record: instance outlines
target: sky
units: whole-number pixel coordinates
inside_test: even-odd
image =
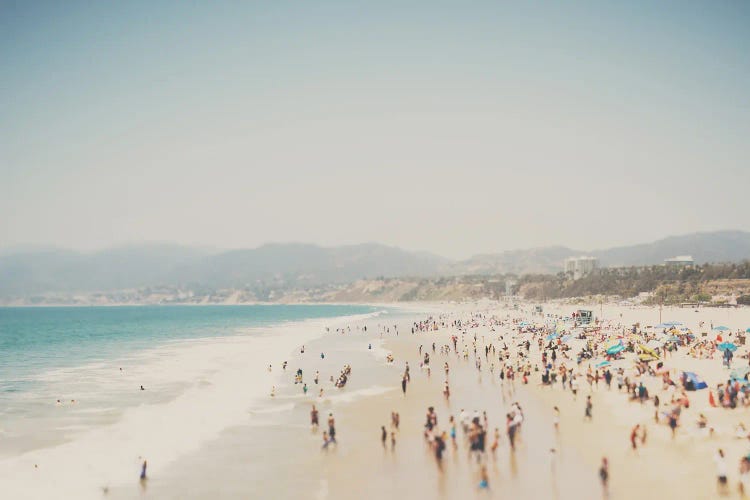
[[[650,241],[669,235],[724,229],[750,230],[750,2],[483,2],[357,2],[153,2],[0,2],[0,246],[49,245],[85,250],[150,241],[218,248],[254,247],[269,242],[306,242],[329,246],[373,241],[457,258],[511,249],[556,245],[588,250]]]

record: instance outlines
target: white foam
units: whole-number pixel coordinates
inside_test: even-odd
[[[166,380],[191,384],[180,395],[170,401],[129,407],[115,424],[93,428],[77,436],[72,441],[52,447],[32,451],[0,461],[0,490],[6,498],[100,498],[102,487],[136,482],[143,458],[148,459],[150,475],[156,475],[180,456],[197,450],[205,442],[216,437],[223,429],[248,421],[252,408],[267,398],[272,385],[279,385],[280,363],[299,346],[323,335],[325,326],[363,320],[378,315],[372,314],[314,320],[268,328],[273,333],[260,336],[237,336],[180,343],[159,348],[143,355],[141,360],[150,359],[136,369],[147,388],[157,387]],[[119,384],[120,370],[104,365],[86,367],[95,372],[107,367],[113,375],[100,377],[103,392],[108,389],[107,384]],[[134,384],[131,366],[125,375],[128,384]],[[275,366],[270,374],[266,368],[270,362]]]

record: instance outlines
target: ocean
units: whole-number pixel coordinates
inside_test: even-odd
[[[166,418],[171,414],[190,414],[192,405],[215,404],[226,410],[194,424],[196,440],[219,431],[238,417],[242,410],[227,403],[241,394],[242,408],[251,400],[267,392],[271,383],[254,372],[272,363],[279,365],[283,357],[300,344],[324,334],[326,325],[335,319],[363,317],[377,314],[378,309],[368,306],[334,305],[247,305],[243,306],[149,306],[0,308],[0,459],[18,457],[32,450],[87,442],[100,429],[113,429],[123,433],[111,446],[119,445],[131,433],[148,433],[140,425],[148,420]],[[164,448],[179,452],[178,448],[166,442]]]

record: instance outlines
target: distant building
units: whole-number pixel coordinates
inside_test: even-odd
[[[598,267],[598,258],[587,256],[580,256],[578,257],[571,257],[565,260],[564,266],[565,272],[571,274],[574,279],[578,279],[590,273]]]
[[[694,259],[690,256],[685,255],[683,256],[678,256],[666,259],[664,261],[665,266],[670,267],[685,267],[694,265]]]

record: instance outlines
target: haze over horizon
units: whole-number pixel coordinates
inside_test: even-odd
[[[262,5],[158,5],[138,1],[120,5],[0,3],[0,64],[4,82],[0,106],[0,246],[45,245],[90,250],[149,240],[223,249],[252,248],[268,242],[296,241],[327,246],[375,242],[457,258],[483,253],[555,245],[590,250],[648,242],[668,236],[724,229],[750,231],[746,205],[750,151],[750,4],[683,2],[609,4],[463,5],[329,2],[299,5],[284,2]]]

